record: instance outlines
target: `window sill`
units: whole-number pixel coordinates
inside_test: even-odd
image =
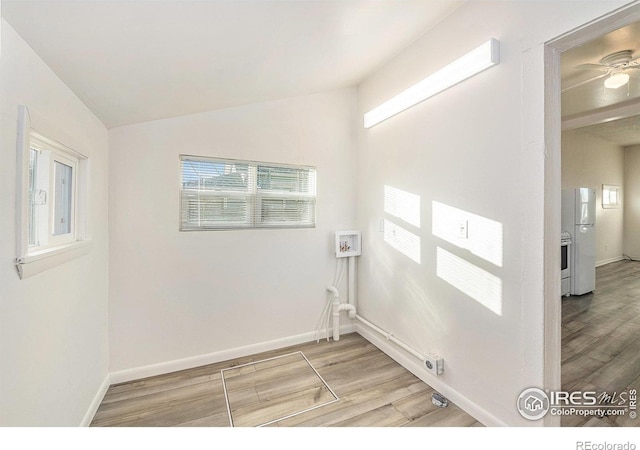
[[[21,257],[16,259],[16,267],[20,280],[57,266],[79,257],[88,254],[92,244],[92,240],[86,240],[82,241],[78,241],[60,246],[50,248]]]

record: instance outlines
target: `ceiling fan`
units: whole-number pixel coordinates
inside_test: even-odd
[[[616,89],[628,83],[630,75],[634,69],[640,69],[640,58],[633,59],[633,50],[623,50],[608,55],[602,58],[599,63],[591,63],[581,64],[575,67],[575,69],[582,70],[593,70],[607,73],[601,76],[607,76],[604,82],[605,87],[611,89]]]

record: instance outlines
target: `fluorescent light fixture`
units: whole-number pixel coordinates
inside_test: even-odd
[[[619,72],[613,74],[607,78],[604,82],[604,87],[611,89],[616,89],[628,83],[629,79],[629,75],[626,73]]]
[[[499,63],[499,41],[491,39],[482,45],[444,67],[413,86],[402,92],[364,115],[364,127],[369,128],[455,85]]]

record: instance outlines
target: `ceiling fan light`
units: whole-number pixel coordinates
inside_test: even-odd
[[[604,87],[611,89],[616,89],[628,83],[629,79],[629,75],[625,73],[614,73],[604,81]]]

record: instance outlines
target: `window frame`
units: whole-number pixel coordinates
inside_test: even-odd
[[[180,154],[179,159],[179,231],[183,232],[194,231],[254,230],[259,229],[294,229],[315,228],[317,220],[316,208],[317,196],[317,170],[315,166],[289,164],[215,157]],[[183,195],[187,190],[200,195],[209,195],[214,198],[219,197],[226,192],[230,196],[248,197],[246,221],[241,222],[231,222],[220,225],[186,226],[183,219],[184,215],[183,208],[184,204]],[[226,164],[248,165],[248,182],[252,185],[245,191],[226,191],[222,190],[207,192],[203,190],[183,188],[183,161],[197,161]],[[259,167],[278,168],[308,171],[312,179],[310,185],[312,193],[297,193],[260,191],[258,176]],[[311,211],[309,223],[296,222],[292,223],[286,221],[274,222],[263,222],[262,203],[263,199],[275,199],[309,199]]]
[[[616,209],[621,207],[622,203],[622,189],[621,185],[616,185],[602,184],[602,209]],[[612,202],[612,193],[614,193],[615,198]]]
[[[56,266],[70,260],[88,253],[92,243],[88,231],[88,175],[89,161],[86,156],[55,140],[48,137],[32,128],[27,106],[19,105],[18,110],[18,120],[16,158],[16,252],[15,264],[19,277],[22,279]],[[34,245],[31,241],[31,222],[34,218],[34,211],[31,207],[30,196],[30,188],[39,184],[30,177],[30,160],[32,148],[37,151],[47,151],[47,159],[43,167],[38,160],[37,170],[48,170],[47,213],[46,227],[47,243],[42,245]],[[54,202],[53,187],[55,183],[55,161],[72,167],[71,209],[70,232],[54,236]],[[46,231],[36,232],[35,240]],[[33,176],[38,176],[34,171]]]

